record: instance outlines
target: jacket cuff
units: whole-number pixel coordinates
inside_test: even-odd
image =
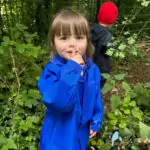
[[[102,125],[102,123],[103,122],[99,121],[95,120],[97,121],[92,122],[91,127],[92,130],[98,132],[100,129]]]
[[[81,73],[81,72],[83,69],[80,64],[79,64],[76,62],[72,60],[68,60],[67,65],[71,68],[76,68],[74,69],[78,72],[76,73]]]

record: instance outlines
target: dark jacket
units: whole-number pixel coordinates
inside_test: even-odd
[[[41,135],[40,140],[40,150],[85,150],[89,137],[89,130],[91,129],[98,132],[102,124],[103,116],[103,108],[102,101],[99,84],[100,80],[100,73],[98,67],[89,59],[87,59],[85,67],[83,68],[77,63],[71,60],[65,61],[60,56],[56,56],[46,65],[42,73],[38,82],[38,87],[40,91],[42,96],[42,100],[46,107],[47,108],[43,126],[42,127]],[[79,87],[79,82],[82,77],[83,79],[83,85],[84,89],[81,91]],[[83,77],[80,75],[82,70],[84,73]],[[81,94],[83,96],[81,99]]]
[[[93,61],[97,64],[102,74],[103,73],[110,73],[110,58],[106,53],[106,52],[108,49],[108,43],[111,43],[112,41],[112,35],[109,30],[105,27],[104,27],[99,24],[93,24],[92,26],[91,24],[90,31],[90,37],[93,44],[95,48],[95,49],[93,57]],[[106,81],[107,80],[102,77],[101,78],[101,88],[103,87]]]

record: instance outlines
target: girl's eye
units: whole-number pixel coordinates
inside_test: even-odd
[[[76,39],[81,40],[79,39],[84,39],[86,37],[84,36],[77,36]]]
[[[60,40],[67,40],[69,38],[66,36],[62,36],[61,35]]]

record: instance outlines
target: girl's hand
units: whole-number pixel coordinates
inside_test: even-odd
[[[79,54],[75,54],[77,55],[72,56],[70,59],[76,62],[82,66],[83,68],[85,64],[85,63],[81,55]]]
[[[89,138],[92,138],[96,136],[97,132],[92,130],[90,130],[90,134]]]

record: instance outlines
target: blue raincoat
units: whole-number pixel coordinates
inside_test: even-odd
[[[38,87],[41,93],[42,97],[42,101],[45,105],[47,109],[46,110],[44,121],[41,132],[40,143],[40,150],[85,150],[88,142],[90,129],[98,132],[102,124],[103,116],[103,108],[102,101],[99,84],[100,82],[100,75],[98,67],[89,59],[86,59],[86,64],[83,69],[79,64],[74,61],[70,60],[66,61],[59,56],[57,54],[45,67],[42,73],[38,82]],[[83,75],[80,74],[83,70]]]

